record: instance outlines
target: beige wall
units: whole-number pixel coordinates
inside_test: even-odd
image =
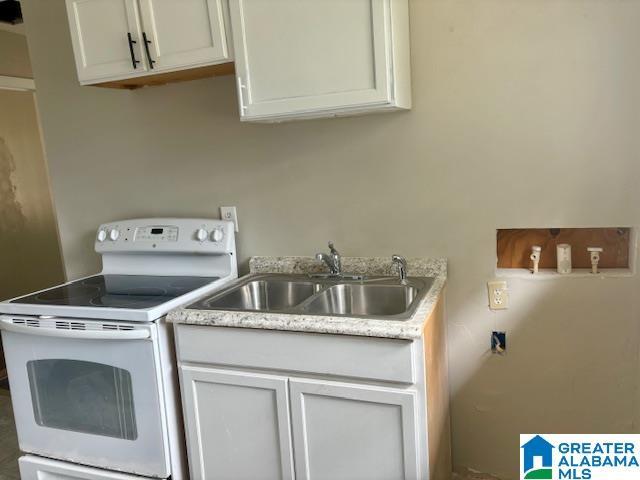
[[[0,90],[0,301],[5,299],[57,284],[64,279],[55,219],[51,199],[46,166],[43,153],[33,94],[29,92],[6,91]]]
[[[32,78],[32,74],[27,45],[27,38],[23,35],[4,31],[0,31],[0,75],[21,77],[26,78]]]
[[[67,269],[71,277],[95,271],[100,261],[91,249],[96,226],[103,221],[150,215],[216,216],[219,205],[238,205],[241,227],[238,249],[244,267],[249,255],[314,254],[331,238],[344,255],[446,256],[451,260],[448,304],[454,462],[458,468],[469,467],[513,479],[517,477],[519,432],[638,431],[638,316],[640,309],[638,278],[529,280],[510,280],[512,306],[507,312],[488,312],[485,283],[495,272],[495,228],[537,226],[623,226],[640,224],[640,87],[640,3],[605,0],[411,0],[412,51],[414,106],[412,112],[272,125],[252,125],[239,123],[233,78],[219,78],[129,92],[77,86],[63,0],[24,0],[23,4]],[[503,358],[487,354],[491,329],[507,329],[510,353]]]
[[[0,301],[57,284],[64,280],[64,272],[46,167],[33,94],[29,92],[8,91],[0,89]],[[3,349],[0,341],[0,379],[6,376]]]
[[[29,92],[8,91],[0,89],[0,301],[56,284],[64,280],[63,268],[46,167],[33,94]],[[9,76],[32,77],[26,36],[0,31],[0,75]],[[0,343],[0,378],[4,377],[5,364]]]
[[[58,283],[64,279],[62,263],[56,225],[36,109],[34,93],[10,91],[0,89],[0,266],[0,300],[26,293]],[[26,36],[0,30],[0,76],[32,77],[31,66]]]

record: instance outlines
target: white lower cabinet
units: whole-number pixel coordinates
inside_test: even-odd
[[[451,472],[448,433],[448,386],[445,379],[426,373],[425,348],[430,344],[422,339],[409,340],[178,324],[175,329],[191,478],[197,480],[234,479],[364,480],[449,480]],[[446,349],[438,358],[435,347],[430,346],[432,362],[446,371]]]
[[[371,480],[418,479],[418,467],[415,392],[388,388],[310,380],[290,379],[290,387],[296,473],[296,478],[308,480],[315,479],[349,480],[358,478]]]
[[[181,373],[189,459],[190,479],[293,479],[290,418],[287,385],[287,379],[283,377],[242,372],[182,366]]]
[[[362,478],[371,480],[418,479],[418,464],[415,392],[390,388],[308,379],[302,379],[210,368],[182,366],[181,370],[187,437],[189,448],[191,479],[294,479],[293,460],[295,451],[295,478],[332,480]]]

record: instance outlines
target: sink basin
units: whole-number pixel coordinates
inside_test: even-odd
[[[256,311],[297,314],[372,318],[394,320],[407,320],[412,316],[421,300],[425,296],[434,280],[433,278],[421,277],[409,278],[408,284],[403,284],[395,277],[323,276],[284,274],[262,274],[243,278],[234,284],[210,297],[199,301],[187,307],[191,309],[238,311]]]
[[[280,311],[298,305],[315,293],[316,285],[311,282],[302,282],[271,280],[255,280],[233,289],[227,293],[204,302],[204,308],[230,310]]]
[[[412,286],[396,285],[341,284],[330,287],[319,294],[311,301],[305,305],[304,310],[309,313],[322,315],[385,316],[398,315],[407,311],[417,295],[418,289]]]

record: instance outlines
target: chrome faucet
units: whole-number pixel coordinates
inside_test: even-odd
[[[329,242],[328,245],[330,252],[329,254],[324,253],[320,253],[316,254],[316,259],[325,263],[328,267],[332,275],[340,276],[342,274],[341,257],[339,253],[335,248],[333,242]]]
[[[395,254],[391,256],[392,260],[392,264],[397,266],[400,282],[402,284],[407,284],[407,264],[406,259],[402,256]]]

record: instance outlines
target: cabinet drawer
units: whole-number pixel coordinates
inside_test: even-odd
[[[184,325],[180,324],[175,326],[179,361],[216,365],[306,373],[410,384],[414,383],[413,354],[413,341],[393,339],[252,329]]]

